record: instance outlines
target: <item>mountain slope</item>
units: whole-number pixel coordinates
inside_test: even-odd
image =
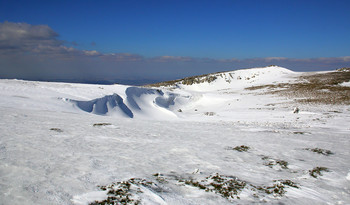
[[[210,92],[218,90],[241,90],[245,87],[254,85],[258,85],[275,80],[283,81],[283,76],[294,73],[279,67],[269,67],[267,68],[259,68],[212,74],[204,76],[189,78],[180,81],[170,87],[161,89],[157,88],[138,87],[119,85],[90,85],[61,83],[33,82],[17,80],[0,80],[3,98],[2,103],[5,106],[11,106],[19,108],[59,110],[70,112],[79,112],[79,110],[94,114],[133,118],[148,118],[167,119],[182,116],[182,114],[177,112],[180,109],[185,109],[201,102],[205,107],[207,104],[214,105],[218,102],[222,102],[226,101],[226,97]]]
[[[179,87],[186,89],[197,91],[210,91],[224,89],[242,89],[249,86],[254,86],[271,83],[275,81],[284,82],[287,78],[289,79],[294,76],[298,76],[298,74],[288,69],[276,66],[270,66],[266,67],[246,69],[226,72],[222,72],[190,77],[178,80],[165,82],[151,85],[149,86],[158,87],[170,87],[174,88]]]

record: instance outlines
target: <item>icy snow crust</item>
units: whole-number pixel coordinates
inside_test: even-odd
[[[137,178],[147,181],[149,185],[142,181],[131,185],[132,197],[144,204],[281,204],[350,204],[350,126],[350,109],[345,106],[319,106],[297,105],[291,99],[263,94],[261,90],[253,91],[245,90],[246,87],[285,82],[293,83],[296,77],[302,75],[280,67],[270,67],[242,70],[215,74],[217,78],[214,82],[189,85],[178,84],[172,87],[152,88],[117,85],[92,85],[25,81],[17,80],[0,80],[0,111],[1,115],[0,128],[0,204],[88,204],[96,200],[101,201],[107,198],[107,192],[98,187]],[[247,185],[232,197],[225,197],[208,186],[208,191],[197,187],[196,183],[206,186],[211,183],[215,176],[225,176],[227,180],[237,180]],[[269,194],[265,191],[259,191],[257,187],[266,187],[277,184],[281,185],[282,180],[290,180],[296,184],[298,188],[285,185],[283,195]],[[310,175],[310,171],[318,167],[328,168],[315,178]],[[315,148],[331,151],[331,155],[311,151]],[[242,144],[250,148],[244,151],[237,151]],[[297,115],[292,111],[297,106],[301,109]]]

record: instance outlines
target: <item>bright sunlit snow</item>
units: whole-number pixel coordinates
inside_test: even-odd
[[[93,85],[12,80],[0,80],[0,131],[0,204],[86,204],[107,199],[107,190],[102,190],[100,186],[124,187],[127,180],[131,185],[127,190],[132,200],[147,204],[251,204],[255,203],[282,204],[350,204],[350,108],[345,105],[316,105],[300,104],[287,97],[263,93],[264,89],[246,90],[247,87],[281,83],[293,83],[302,73],[296,73],[284,68],[273,67],[257,68],[215,74],[216,80],[191,85],[179,84],[168,87],[137,87],[121,85]],[[238,193],[227,198],[212,185],[218,178],[235,183]],[[299,113],[292,113],[296,106]],[[282,189],[278,193],[273,190],[278,188]]]

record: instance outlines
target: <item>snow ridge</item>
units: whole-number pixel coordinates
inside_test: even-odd
[[[102,97],[89,100],[82,100],[66,99],[66,101],[70,102],[80,110],[94,114],[101,115],[108,115],[119,116],[123,117],[134,118],[135,114],[141,115],[147,113],[154,113],[151,115],[155,115],[155,113],[161,113],[165,111],[171,109],[169,108],[175,104],[176,95],[173,93],[166,94],[162,91],[158,89],[154,89],[138,87],[126,87],[124,94],[127,95],[123,98],[120,94],[115,93],[111,95],[106,95]]]
[[[72,102],[79,108],[84,111],[87,112],[94,113],[92,114],[104,115],[110,112],[114,109],[119,109],[120,112],[131,118],[134,116],[132,112],[124,103],[122,98],[117,94],[112,94],[114,95],[108,95],[103,97],[88,101],[84,101],[70,100]]]

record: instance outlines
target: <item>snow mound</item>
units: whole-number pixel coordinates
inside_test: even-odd
[[[172,93],[168,93],[166,94],[161,90],[138,87],[127,87],[124,93],[115,93],[112,95],[107,95],[100,98],[96,98],[91,100],[84,101],[80,100],[69,99],[68,101],[74,104],[79,109],[93,114],[102,115],[108,115],[121,116],[130,118],[134,118],[135,113],[139,116],[152,117],[156,118],[169,115],[176,116],[169,110],[171,106],[175,104],[176,95]]]
[[[170,98],[170,102],[164,94],[163,91],[154,89],[150,89],[137,87],[128,87],[125,92],[128,103],[133,109],[142,110],[141,107],[146,106],[145,104],[148,104],[147,99],[149,98],[154,102],[152,103],[161,107],[165,107],[168,108],[170,104],[173,104],[173,100],[172,102]]]
[[[111,112],[117,112],[121,114],[125,115],[131,118],[134,116],[132,112],[124,103],[122,98],[117,94],[112,94],[114,95],[108,95],[101,98],[94,99],[89,101],[81,101],[71,100],[77,107],[86,112],[89,112],[95,114],[101,115],[105,115]]]

